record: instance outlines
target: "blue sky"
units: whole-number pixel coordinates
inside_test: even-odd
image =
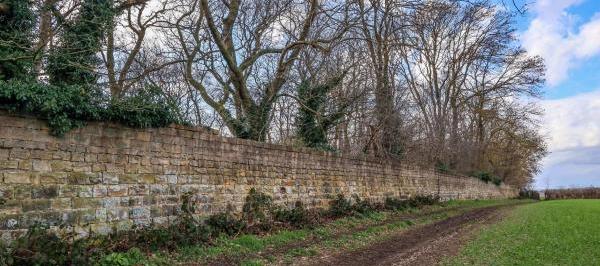
[[[543,57],[547,67],[545,95],[541,103],[545,110],[545,114],[542,120],[542,133],[547,136],[550,153],[543,161],[542,172],[536,176],[535,188],[585,186],[600,186],[600,0],[538,0],[529,5],[528,12],[525,16],[518,18],[519,37],[523,46],[529,53]]]

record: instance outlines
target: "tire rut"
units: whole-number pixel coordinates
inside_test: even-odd
[[[364,248],[353,251],[320,258],[321,259],[311,261],[309,265],[428,265],[434,265],[438,263],[446,256],[456,254],[462,245],[476,228],[502,217],[501,209],[512,205],[506,206],[496,206],[477,209],[430,224],[418,227],[402,233],[389,239]]]

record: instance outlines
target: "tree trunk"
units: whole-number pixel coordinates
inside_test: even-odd
[[[55,4],[57,0],[42,0],[40,4],[40,13],[39,36],[39,40],[37,46],[37,50],[38,54],[35,59],[34,66],[34,70],[36,75],[40,75],[43,71],[43,59],[48,50],[48,46],[51,41],[53,35],[52,24],[52,18],[51,7]]]

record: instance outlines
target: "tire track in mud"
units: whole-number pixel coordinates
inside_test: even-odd
[[[484,225],[498,221],[502,218],[504,210],[514,205],[503,205],[477,209],[430,224],[417,227],[406,231],[384,241],[353,251],[323,257],[311,261],[309,265],[434,265],[438,263],[445,257],[457,254],[464,243],[471,237],[473,232]]]
[[[222,255],[207,262],[206,265],[220,266],[232,266],[239,265],[242,260],[255,259],[259,259],[268,256],[276,257],[283,256],[288,250],[304,248],[320,243],[325,240],[338,239],[352,234],[356,232],[364,231],[371,227],[381,226],[398,221],[405,220],[412,220],[435,215],[452,211],[461,211],[472,207],[455,206],[453,207],[441,208],[415,213],[410,213],[394,214],[386,219],[378,222],[362,225],[344,230],[339,231],[325,238],[314,235],[309,236],[307,239],[285,244],[275,247],[270,247],[258,253],[248,255],[248,254],[237,257]],[[205,264],[186,263],[185,266],[205,265]]]

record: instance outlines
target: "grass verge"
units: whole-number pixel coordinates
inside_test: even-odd
[[[188,264],[200,264],[223,263],[245,265],[263,265],[277,263],[289,263],[295,260],[334,252],[349,251],[386,239],[412,226],[426,224],[441,220],[477,208],[514,203],[516,200],[478,200],[474,201],[450,201],[439,205],[429,206],[419,209],[410,209],[399,212],[384,211],[380,212],[372,212],[362,215],[341,218],[326,224],[314,228],[298,230],[283,230],[265,236],[243,235],[232,238],[226,237],[217,238],[210,246],[202,245],[184,247],[171,252],[161,252],[146,255],[143,260],[138,260],[139,264],[148,265]]]
[[[477,238],[468,244],[457,257],[447,259],[444,264],[449,265],[600,265],[600,200],[561,200],[559,201],[548,201],[520,206],[510,213],[508,217],[501,222],[484,229]]]

